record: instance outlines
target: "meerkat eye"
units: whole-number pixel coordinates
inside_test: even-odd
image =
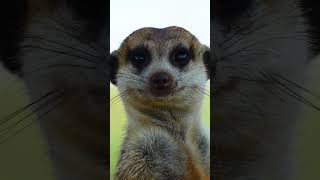
[[[148,63],[150,59],[149,51],[144,47],[137,47],[130,51],[129,50],[128,58],[132,65],[139,69],[140,69],[146,66]]]
[[[178,47],[172,52],[171,63],[176,66],[181,67],[185,66],[191,59],[191,53],[187,48],[183,47]]]
[[[135,54],[133,58],[134,58],[134,61],[141,62],[143,62],[145,58],[143,54]]]
[[[177,62],[183,62],[187,60],[189,56],[188,53],[184,52],[178,52],[180,53],[176,54],[175,59]]]

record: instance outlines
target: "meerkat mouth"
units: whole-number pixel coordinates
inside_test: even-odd
[[[159,93],[160,91],[156,93],[151,89],[137,89],[137,92],[143,96],[149,96],[153,98],[161,99],[165,99],[165,98],[177,96],[177,93],[181,92],[187,87],[183,86],[178,88],[169,89],[160,93]]]

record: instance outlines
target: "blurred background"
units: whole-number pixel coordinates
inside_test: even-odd
[[[296,164],[297,178],[299,180],[316,180],[320,179],[320,154],[319,156],[320,148],[320,111],[306,106],[303,106],[299,121],[297,132],[296,136],[297,136],[295,156],[296,157],[295,166]],[[309,67],[306,74],[306,83],[305,88],[311,91],[315,95],[309,95],[308,99],[319,107],[320,107],[320,56],[317,56],[312,62],[308,67]]]

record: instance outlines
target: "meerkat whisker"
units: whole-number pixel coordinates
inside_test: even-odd
[[[17,136],[20,133],[27,128],[31,126],[34,122],[35,121],[32,121],[23,126],[18,130],[12,134],[7,135],[7,137],[3,138],[2,139],[1,141],[0,139],[0,145],[5,143],[10,139],[13,137]],[[59,102],[55,104],[50,108],[48,110],[41,114],[40,115],[38,118],[40,119],[38,120],[41,120],[48,114],[54,110],[62,104],[61,100],[60,102]],[[56,99],[56,101],[54,102],[56,102],[60,99]],[[22,122],[24,118],[20,120]],[[25,118],[27,118],[26,116]]]
[[[37,99],[31,103],[25,106],[20,108],[14,112],[1,118],[0,125],[1,126],[6,123],[20,114],[24,112],[35,105],[51,96],[59,92],[57,91],[51,91],[47,93],[41,97]]]
[[[92,63],[97,64],[93,58],[84,57],[79,55],[73,54],[69,52],[57,49],[48,48],[35,45],[21,45],[20,48],[23,49],[37,49],[45,51],[54,53],[68,56],[72,57]]]
[[[110,101],[116,103],[119,99],[124,97],[128,92],[128,90],[124,90],[126,91],[121,92],[116,96],[111,99]]]
[[[91,49],[89,50],[98,51],[95,49],[99,48],[98,49],[103,51],[107,53],[105,54],[108,54],[106,49],[101,46],[95,45],[94,47],[92,44],[88,44],[88,43],[82,40],[80,36],[77,36],[72,33],[67,31],[63,29],[58,21],[51,17],[47,18],[52,21],[49,22],[36,19],[33,19],[32,22],[34,23],[38,23],[46,26],[47,29],[53,30],[57,32],[61,32],[71,38],[82,43],[88,47]],[[61,27],[59,28],[59,26]]]
[[[39,111],[51,104],[53,102],[55,102],[60,99],[60,98],[64,96],[62,94],[58,94],[58,95],[47,100],[41,104],[33,110],[28,114],[21,118],[17,121],[9,125],[1,130],[0,131],[0,136],[4,136],[6,134],[11,130],[16,127],[20,124],[25,120],[35,114]]]
[[[97,59],[102,57],[96,55],[92,53],[89,53],[89,51],[85,51],[79,48],[76,48],[67,44],[62,43],[58,41],[49,39],[44,37],[38,36],[25,36],[26,40],[32,40],[32,43],[34,43],[34,41],[37,41],[37,43],[41,43],[44,42],[43,44],[48,47],[48,45],[52,44],[55,45],[59,45],[56,47],[60,48],[64,48],[66,50],[70,50],[74,53],[80,53],[92,58]],[[25,42],[24,45],[27,45]],[[34,45],[32,44],[30,43],[30,45]]]

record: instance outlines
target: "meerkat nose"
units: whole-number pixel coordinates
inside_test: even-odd
[[[152,92],[153,93],[156,95],[161,96],[163,96],[169,94],[173,88],[174,84],[173,82],[174,82],[173,78],[169,73],[163,72],[157,72],[150,76],[149,81]]]
[[[158,89],[162,89],[169,88],[171,85],[173,80],[172,79],[171,75],[165,72],[160,72],[153,74],[150,78],[150,82],[153,87]]]

